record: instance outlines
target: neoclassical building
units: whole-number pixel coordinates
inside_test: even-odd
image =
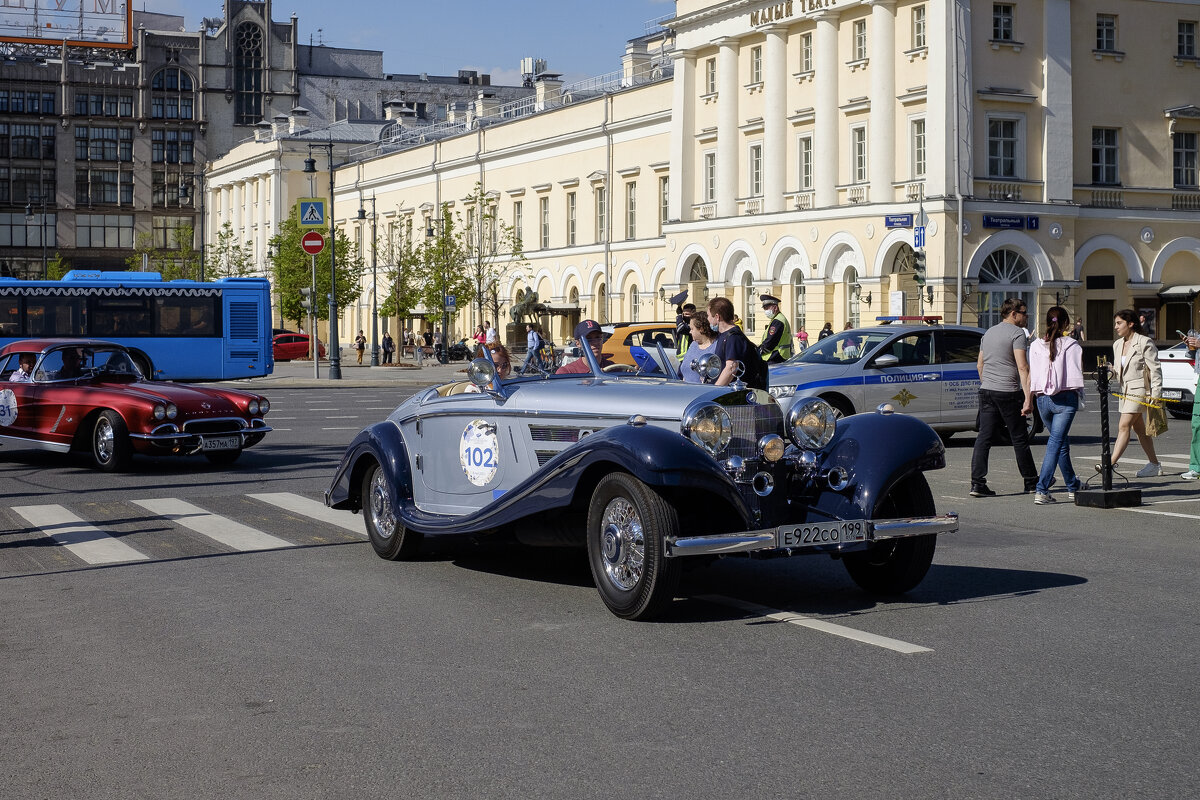
[[[1198,8],[1193,2],[1053,0],[984,3],[892,0],[776,2],[681,0],[659,34],[630,41],[619,73],[570,87],[544,75],[534,103],[512,114],[480,114],[418,140],[389,137],[336,170],[335,207],[352,240],[371,241],[354,212],[372,195],[379,218],[421,230],[439,206],[463,213],[477,183],[501,219],[519,229],[528,265],[505,276],[503,290],[510,301],[533,289],[554,311],[545,322],[559,339],[581,315],[604,320],[650,320],[674,315],[663,299],[686,287],[696,302],[721,293],[733,299],[750,332],[760,332],[758,294],[778,294],[797,328],[868,322],[881,313],[936,314],[949,321],[992,324],[1002,297],[1021,294],[1038,317],[1049,305],[1062,301],[1096,339],[1110,338],[1113,311],[1131,305],[1152,314],[1160,340],[1194,324],[1200,269],[1200,187],[1197,178],[1197,141],[1200,136],[1200,68],[1196,40]],[[367,328],[371,286],[358,306],[345,310],[344,329]],[[455,321],[460,332],[478,322],[465,308]]]

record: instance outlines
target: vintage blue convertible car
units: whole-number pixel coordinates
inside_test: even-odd
[[[786,417],[769,393],[739,385],[716,387],[618,365],[620,372],[605,372],[585,347],[590,373],[500,379],[486,355],[471,362],[468,380],[423,390],[399,406],[388,418],[361,431],[348,447],[324,500],[330,507],[364,512],[367,534],[379,557],[404,560],[416,554],[422,538],[448,534],[508,534],[525,543],[584,545],[600,596],[613,614],[630,619],[649,618],[673,599],[683,559],[696,556],[825,554],[842,560],[854,581],[871,593],[894,594],[910,590],[923,579],[931,563],[938,535],[958,530],[957,514],[937,515],[924,472],[945,466],[943,443],[926,423],[881,405],[876,411],[839,419],[831,406],[817,397],[796,401]],[[713,357],[699,366],[715,376],[721,366]],[[647,365],[671,360],[661,351]]]

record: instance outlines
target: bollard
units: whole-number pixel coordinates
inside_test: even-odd
[[[1109,414],[1110,378],[1109,366],[1106,358],[1102,356],[1097,360],[1097,377],[1096,382],[1099,395],[1100,426],[1102,442],[1101,461],[1101,489],[1083,488],[1075,493],[1075,505],[1098,508],[1121,508],[1141,505],[1141,490],[1136,488],[1112,489],[1111,445],[1109,435]]]

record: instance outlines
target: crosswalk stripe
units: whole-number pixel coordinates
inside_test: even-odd
[[[185,501],[169,498],[166,499],[136,500],[130,502],[238,551],[260,550],[293,547],[292,543],[208,511]]]
[[[365,533],[359,516],[329,508],[322,503],[293,493],[282,492],[280,493],[268,493],[248,494],[247,496],[297,514],[311,518],[346,530],[365,538]]]
[[[60,505],[16,506],[11,509],[46,535],[89,564],[103,564],[147,560],[149,557],[83,520]]]

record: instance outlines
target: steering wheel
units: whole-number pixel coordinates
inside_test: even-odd
[[[631,373],[636,372],[638,368],[631,365],[619,363],[603,366],[602,371],[608,373]]]

